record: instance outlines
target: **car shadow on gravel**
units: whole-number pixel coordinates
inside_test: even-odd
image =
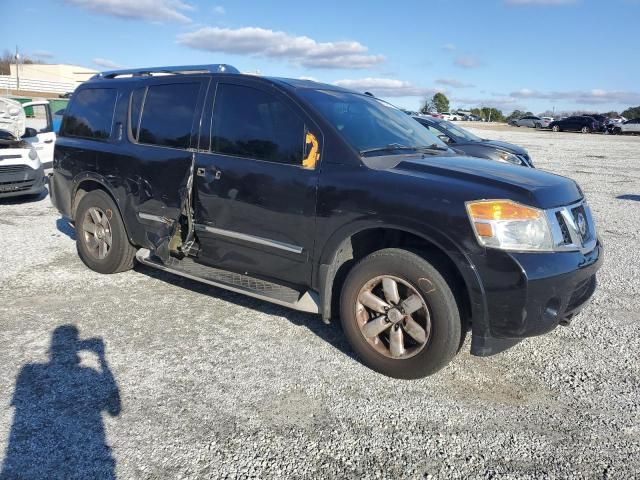
[[[115,460],[107,443],[102,416],[103,412],[115,417],[120,414],[121,408],[119,389],[106,360],[102,338],[80,339],[78,330],[73,324],[56,327],[52,334],[48,362],[27,364],[22,367],[17,377],[11,404],[15,410],[4,461],[0,471],[0,479],[98,478],[103,479],[115,479]],[[97,369],[81,364],[81,352],[90,353],[98,358]]]
[[[634,194],[625,194],[615,197],[618,199],[623,200],[640,201],[640,195]]]
[[[258,311],[265,314],[284,317],[293,324],[297,326],[303,326],[344,354],[357,361],[362,363],[352,350],[343,334],[339,321],[334,320],[328,325],[323,322],[319,315],[311,314],[297,311],[262,300],[250,297],[183,277],[142,265],[138,263],[134,267],[136,271],[150,277],[193,292],[229,302],[241,307]]]

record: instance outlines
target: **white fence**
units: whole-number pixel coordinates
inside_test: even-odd
[[[39,92],[64,93],[72,91],[76,88],[76,84],[72,82],[57,82],[44,80],[25,78],[21,77],[19,81],[20,90]],[[18,90],[17,80],[14,76],[4,75],[0,75],[0,90]]]

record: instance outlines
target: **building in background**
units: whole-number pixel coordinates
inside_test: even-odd
[[[26,94],[33,96],[56,96],[73,91],[81,83],[87,80],[98,71],[77,65],[59,64],[20,64],[16,73],[16,64],[11,64],[10,69],[10,75],[0,75],[0,93],[17,95]]]

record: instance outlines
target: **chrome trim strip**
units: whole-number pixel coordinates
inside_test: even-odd
[[[204,231],[212,234],[244,241],[267,246],[278,249],[297,254],[301,254],[303,251],[303,247],[298,246],[253,235],[236,232],[222,229],[201,224],[195,224],[195,229],[198,231]]]
[[[147,213],[143,212],[138,212],[138,214],[139,218],[166,224],[172,224],[171,220],[165,217]]]
[[[184,277],[220,288],[242,294],[272,303],[308,313],[320,313],[320,303],[318,293],[311,291],[307,291],[294,303],[290,303],[270,297],[262,295],[256,292],[234,287],[223,283],[220,283],[206,279],[154,262],[149,259],[150,253],[148,249],[141,248],[137,251],[136,256],[137,260],[148,266]]]

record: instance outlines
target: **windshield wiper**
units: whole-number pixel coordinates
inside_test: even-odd
[[[369,153],[381,151],[395,151],[402,150],[415,151],[430,150],[447,151],[448,149],[440,146],[434,143],[428,146],[409,146],[393,143],[395,144],[389,144],[385,146],[378,147],[362,150],[359,153],[362,155]]]

